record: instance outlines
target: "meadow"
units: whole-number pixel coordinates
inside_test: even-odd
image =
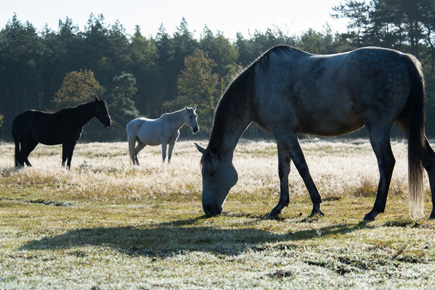
[[[362,218],[373,206],[378,180],[377,162],[367,140],[313,140],[301,141],[311,173],[323,199],[321,207],[326,216],[308,218],[312,206],[302,180],[293,166],[290,175],[291,202],[277,221],[264,218],[279,200],[279,181],[277,167],[276,145],[272,142],[241,141],[235,151],[234,164],[239,174],[239,181],[231,191],[220,216],[205,219],[201,206],[200,154],[191,141],[177,142],[171,164],[161,164],[161,147],[146,147],[139,155],[141,166],[132,167],[129,160],[126,142],[77,144],[70,171],[61,167],[61,147],[39,145],[29,156],[34,167],[16,170],[13,166],[13,144],[0,143],[0,289],[259,289],[435,289],[435,222],[427,220],[414,221],[409,218],[407,188],[407,144],[402,141],[393,141],[392,146],[397,161],[385,213],[379,215],[375,222],[363,223]],[[429,187],[426,179],[425,215],[429,215],[431,208]],[[203,146],[207,146],[206,140],[198,142]]]

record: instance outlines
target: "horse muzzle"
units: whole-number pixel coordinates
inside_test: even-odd
[[[105,117],[105,119],[103,123],[103,125],[106,127],[104,128],[109,128],[111,124],[111,118],[109,114],[106,119]]]
[[[204,205],[203,206],[203,210],[205,214],[207,217],[211,217],[219,215],[222,211],[222,207],[217,205],[216,206]]]
[[[192,129],[193,133],[195,134],[199,131],[199,127],[197,126],[193,128]]]

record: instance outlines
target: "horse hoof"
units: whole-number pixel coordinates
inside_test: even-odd
[[[280,214],[280,212],[276,212],[272,210],[267,216],[266,219],[278,219]]]
[[[377,216],[372,214],[373,213],[369,213],[365,215],[363,219],[363,221],[368,222],[373,221],[375,220],[375,216]]]
[[[309,218],[311,218],[315,216],[320,216],[318,217],[324,216],[324,213],[321,211],[320,210],[316,211],[313,210],[309,216]]]

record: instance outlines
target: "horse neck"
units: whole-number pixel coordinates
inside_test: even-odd
[[[241,136],[252,121],[250,111],[251,108],[249,99],[243,100],[235,100],[228,95],[224,95],[216,109],[215,118],[211,134],[209,143],[214,145],[218,151],[221,158],[227,158],[232,161],[234,150]]]
[[[170,113],[167,113],[163,115],[172,123],[172,128],[175,130],[177,130],[181,128],[185,123],[183,115],[184,113],[184,109]]]
[[[79,105],[74,108],[73,109],[75,114],[77,114],[79,125],[82,127],[87,123],[95,116],[96,106],[96,102],[91,102],[80,105]]]

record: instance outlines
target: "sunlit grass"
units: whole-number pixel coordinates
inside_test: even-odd
[[[224,288],[277,289],[337,288],[356,289],[403,289],[418,288],[431,289],[435,287],[435,222],[423,220],[414,223],[408,216],[406,143],[394,142],[392,146],[397,160],[386,211],[371,223],[362,223],[361,219],[373,206],[378,179],[377,163],[368,142],[361,140],[349,142],[303,141],[302,146],[313,177],[323,198],[322,209],[324,217],[307,218],[312,206],[302,180],[293,166],[290,176],[291,201],[279,220],[266,220],[265,216],[279,200],[279,183],[275,143],[268,142],[251,142],[242,140],[236,150],[234,163],[239,175],[239,182],[231,191],[221,216],[206,219],[201,208],[201,178],[199,164],[200,155],[191,141],[177,143],[171,165],[161,163],[161,147],[147,147],[139,155],[141,167],[133,167],[128,159],[126,143],[79,143],[74,153],[71,171],[61,168],[61,147],[38,146],[30,156],[33,168],[13,169],[13,144],[0,144],[0,289],[148,289],[155,288],[220,289]],[[427,216],[431,205],[428,191],[425,205]]]

